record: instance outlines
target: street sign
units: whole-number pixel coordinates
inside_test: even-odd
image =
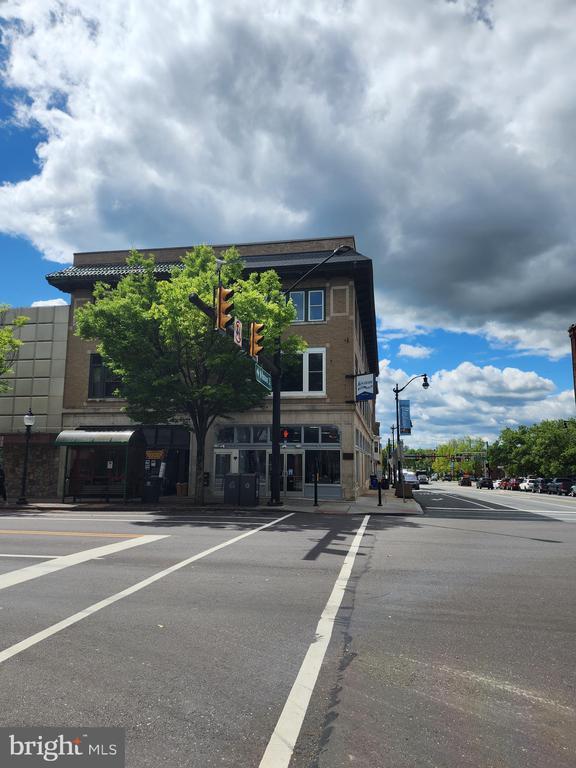
[[[271,375],[264,369],[259,365],[255,362],[255,377],[257,381],[271,392],[272,390],[272,382]]]
[[[242,347],[242,324],[240,320],[236,319],[234,321],[234,343],[241,347]]]

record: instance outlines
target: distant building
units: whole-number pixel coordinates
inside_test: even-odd
[[[299,314],[292,328],[309,343],[299,368],[284,378],[282,401],[282,493],[286,496],[312,496],[314,467],[319,469],[321,498],[354,498],[366,488],[380,461],[374,399],[355,403],[355,374],[378,374],[378,360],[372,260],[356,251],[354,237],[276,242],[250,243],[236,246],[245,262],[246,273],[276,269],[286,289],[341,244],[350,246],[352,250],[332,258],[291,294]],[[70,326],[63,409],[63,429],[117,429],[133,425],[122,411],[123,402],[112,396],[117,384],[96,351],[96,344],[76,338]],[[215,423],[207,439],[205,464],[210,495],[217,497],[222,493],[224,475],[231,472],[257,472],[261,478],[261,497],[267,497],[270,483],[271,441],[271,400],[262,406]],[[71,295],[72,313],[91,298],[95,280],[117,283],[129,270],[126,264],[127,251],[75,253],[73,266],[46,276],[50,284]],[[147,441],[149,461],[165,461],[165,491],[175,493],[177,484],[187,482],[194,463],[194,445],[183,426],[155,424],[142,426]],[[156,260],[157,279],[168,279],[171,269],[191,247],[150,249]],[[230,246],[214,246],[216,253]]]
[[[6,474],[8,497],[17,497],[20,492],[25,436],[24,415],[31,409],[35,417],[35,422],[31,435],[27,493],[30,498],[54,498],[57,494],[59,473],[63,471],[59,461],[60,451],[53,446],[55,438],[62,428],[62,413],[68,330],[69,306],[46,306],[8,309],[5,320],[10,325],[16,316],[23,315],[30,319],[26,325],[14,328],[14,335],[23,341],[13,368],[13,374],[6,378],[10,386],[9,391],[0,395],[0,442]]]
[[[571,344],[572,357],[573,377],[575,397],[576,400],[576,324],[572,324],[568,330],[569,336],[570,334]]]

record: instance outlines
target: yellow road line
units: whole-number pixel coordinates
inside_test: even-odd
[[[64,531],[58,532],[52,531],[30,530],[22,530],[0,529],[0,535],[34,535],[57,536],[91,537],[118,538],[137,538],[145,535],[145,534],[94,532],[84,532]]]

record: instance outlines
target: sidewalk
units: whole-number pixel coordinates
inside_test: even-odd
[[[0,504],[0,517],[6,513],[69,512],[95,512],[108,510],[147,513],[151,515],[170,515],[179,516],[192,513],[218,513],[222,511],[257,512],[261,514],[294,513],[337,515],[423,515],[422,509],[415,499],[404,500],[395,497],[394,489],[382,491],[382,506],[378,507],[378,491],[368,491],[355,501],[320,500],[318,506],[314,507],[312,499],[296,498],[283,499],[283,505],[278,507],[269,507],[264,500],[258,507],[234,507],[217,504],[194,505],[187,497],[161,497],[159,504],[147,504],[134,502],[124,503],[120,500],[113,502],[87,501],[73,503],[56,500],[30,500],[27,505],[16,505],[14,501],[9,501],[5,507]]]

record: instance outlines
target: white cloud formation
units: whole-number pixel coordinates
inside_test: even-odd
[[[480,334],[497,344],[556,357],[570,353],[566,329],[574,320],[576,222],[573,215],[573,180],[576,169],[576,144],[573,140],[576,94],[570,79],[576,45],[576,4],[571,0],[551,0],[526,6],[525,0],[402,0],[291,0],[231,0],[227,3],[141,0],[112,3],[102,0],[5,0],[3,41],[7,52],[3,81],[14,89],[15,121],[43,128],[45,139],[38,147],[39,173],[27,181],[0,186],[0,232],[28,237],[50,260],[69,262],[73,251],[292,238],[348,232],[356,234],[359,249],[374,258],[378,308],[383,331],[414,333],[437,327]]]
[[[421,386],[421,381],[416,379],[400,396],[410,400],[413,425],[412,435],[404,440],[408,446],[433,446],[453,438],[470,435],[492,441],[504,427],[536,423],[544,419],[559,419],[572,417],[574,413],[574,394],[572,390],[557,392],[553,382],[533,372],[509,367],[501,369],[490,365],[481,367],[465,361],[452,370],[441,370],[429,377],[430,387],[425,391]],[[381,423],[381,435],[386,439],[395,420],[395,404],[393,388],[396,383],[402,386],[417,373],[391,368],[389,360],[383,358],[380,362],[379,393],[377,404],[377,417]]]
[[[428,358],[434,351],[433,349],[422,345],[414,345],[402,343],[399,346],[397,354],[399,357],[420,358]]]
[[[69,303],[66,300],[58,298],[54,299],[46,300],[39,300],[32,302],[31,306],[34,307],[59,306],[65,306]]]

